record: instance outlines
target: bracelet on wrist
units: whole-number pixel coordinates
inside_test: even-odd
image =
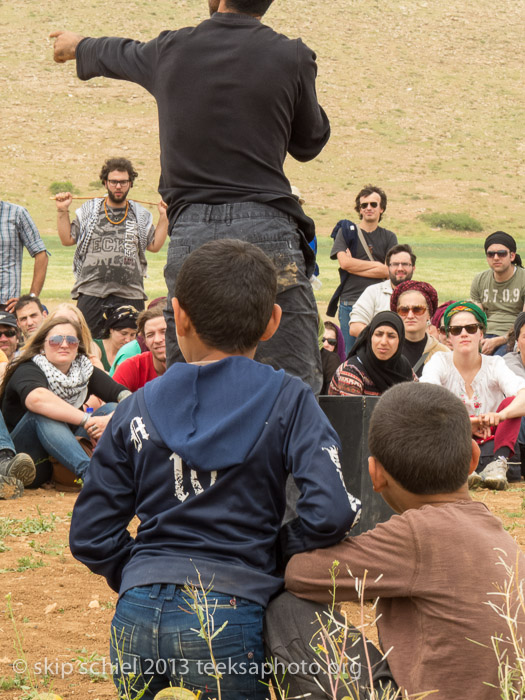
[[[83,417],[80,423],[79,422],[79,427],[84,427],[91,416],[89,415],[91,414],[86,413]]]

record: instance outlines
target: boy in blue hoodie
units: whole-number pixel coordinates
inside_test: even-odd
[[[258,342],[270,338],[278,328],[281,312],[275,301],[277,284],[275,266],[260,249],[246,242],[223,239],[205,244],[189,256],[179,272],[173,306],[179,344],[188,364],[177,363],[119,406],[96,449],[73,513],[70,538],[71,553],[99,575],[120,595],[111,629],[111,654],[116,684],[133,683],[135,693],[148,683],[145,699],[171,684],[202,691],[203,699],[217,697],[217,672],[223,700],[259,700],[270,695],[263,682],[264,660],[262,629],[265,606],[282,585],[277,558],[337,543],[357,520],[361,503],[346,492],[339,463],[339,440],[306,383],[252,359]],[[206,600],[217,636],[212,640],[216,667],[214,671],[206,641],[198,634],[199,622],[184,586],[189,582],[207,590]],[[295,519],[281,526],[286,503],[285,484],[291,474],[300,492]],[[133,539],[126,528],[135,514],[141,522]]]

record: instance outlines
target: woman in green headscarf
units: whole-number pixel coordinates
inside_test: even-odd
[[[501,490],[507,488],[507,460],[513,454],[520,427],[521,417],[525,415],[525,380],[512,372],[500,356],[481,355],[480,347],[487,321],[486,315],[480,307],[469,301],[461,301],[452,304],[446,309],[443,318],[445,329],[453,349],[453,353],[437,353],[425,366],[421,381],[442,385],[461,399],[466,406],[471,418],[473,436],[480,446],[481,456],[477,471],[469,476],[469,487],[480,486]]]

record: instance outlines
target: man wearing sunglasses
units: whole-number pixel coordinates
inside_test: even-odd
[[[355,210],[359,216],[359,226],[368,250],[365,249],[359,237],[353,237],[352,250],[348,244],[342,228],[336,234],[330,257],[337,260],[341,269],[340,275],[342,283],[339,300],[339,320],[345,343],[345,349],[348,354],[355,341],[349,330],[350,317],[354,304],[366,288],[380,280],[389,279],[389,268],[384,263],[388,250],[398,243],[396,234],[378,225],[387,207],[387,195],[381,188],[374,185],[367,185],[356,195]]]
[[[9,362],[14,357],[18,349],[20,337],[20,333],[17,321],[16,316],[10,313],[4,312],[0,312],[0,348],[5,354]]]
[[[515,240],[512,236],[502,231],[497,231],[486,238],[484,245],[488,265],[490,269],[480,273],[473,280],[470,293],[471,300],[481,306],[487,315],[488,323],[482,346],[482,353],[489,355],[505,355],[507,350],[508,335],[518,314],[525,309],[525,274]]]
[[[155,228],[151,213],[135,201],[128,200],[128,195],[138,174],[129,160],[124,158],[110,158],[104,164],[99,176],[108,196],[87,201],[76,212],[76,218],[70,223],[69,210],[73,196],[68,192],[59,193],[56,197],[58,233],[63,246],[76,246],[73,264],[76,281],[71,293],[85,317],[94,339],[100,337],[104,323],[102,307],[109,305],[131,305],[139,310],[143,309],[146,296],[144,289],[144,278],[148,269],[144,251],[157,252],[163,247],[169,226],[164,202],[158,203],[159,221]]]

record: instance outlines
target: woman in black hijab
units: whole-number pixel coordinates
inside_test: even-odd
[[[378,396],[395,384],[403,382],[416,380],[409,363],[402,353],[404,337],[404,323],[397,314],[389,311],[384,311],[376,315],[368,326],[360,333],[345,363],[338,368],[330,384],[329,395],[363,395]]]

